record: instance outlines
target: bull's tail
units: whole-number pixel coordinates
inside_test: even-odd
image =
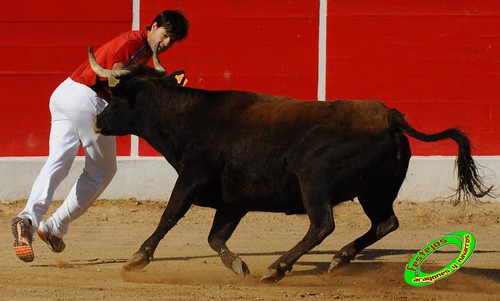
[[[458,146],[458,155],[455,163],[458,173],[458,186],[453,197],[455,197],[457,202],[461,200],[471,201],[472,200],[477,200],[485,196],[496,197],[492,191],[493,187],[484,185],[478,169],[471,155],[471,148],[469,139],[462,131],[457,128],[451,128],[435,134],[426,134],[416,130],[408,124],[403,114],[396,110],[392,109],[389,116],[389,121],[392,126],[401,130],[405,133],[414,138],[426,142],[434,142],[449,138],[455,141]]]

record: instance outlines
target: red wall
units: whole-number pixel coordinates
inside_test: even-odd
[[[2,98],[0,102],[0,156],[46,156],[48,152],[48,138],[50,127],[49,98],[53,90],[82,62],[86,59],[86,50],[89,44],[100,45],[117,35],[115,34],[131,29],[132,11],[131,1],[107,1],[97,0],[75,1],[53,0],[49,1],[25,0],[21,1],[9,1],[0,8],[0,38],[1,44],[0,83]],[[130,150],[130,138],[119,138],[118,152],[123,154]]]
[[[457,125],[468,133],[478,155],[500,155],[500,34],[500,1],[436,1],[432,0],[412,1],[329,1],[328,7],[329,19],[328,23],[327,98],[332,99],[344,98],[359,99],[373,98],[384,100],[388,105],[396,107],[406,114],[411,124],[422,131],[433,132]],[[431,144],[412,141],[413,154],[456,154],[456,147],[452,142]]]
[[[500,60],[500,3],[493,1],[411,1],[382,0],[345,1],[328,1],[326,84],[327,99],[380,99],[406,113],[408,120],[419,130],[431,132],[458,125],[470,135],[477,155],[500,155],[500,102],[495,98],[499,94]],[[210,89],[240,89],[291,96],[300,99],[317,99],[319,1],[283,0],[270,1],[264,0],[235,1],[227,0],[159,1],[141,0],[141,27],[148,25],[156,14],[163,9],[181,9],[191,22],[191,30],[187,39],[162,55],[162,61],[168,70],[186,69],[189,86]],[[0,11],[0,38],[4,60],[0,66],[0,86],[3,90],[0,105],[0,156],[47,156],[50,121],[48,100],[53,89],[86,58],[86,47],[91,44],[98,46],[120,33],[131,28],[132,1],[105,0],[69,1],[55,0],[47,7],[42,0],[9,1]],[[419,155],[453,155],[457,151],[452,143],[424,144],[412,140],[413,153]],[[118,137],[118,155],[130,154],[130,137]],[[139,155],[157,155],[151,148],[141,141]]]

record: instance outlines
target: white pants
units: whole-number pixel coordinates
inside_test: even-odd
[[[47,226],[51,228],[53,234],[61,238],[68,230],[69,223],[83,214],[95,201],[111,181],[116,171],[116,146],[115,137],[96,134],[93,129],[93,117],[106,107],[107,102],[101,98],[91,89],[68,78],[57,87],[50,98],[51,126],[49,142],[49,155],[47,161],[35,181],[25,208],[18,216],[31,218],[34,231],[36,231],[43,216],[48,210],[56,189],[62,181],[68,174],[81,144],[85,153],[85,167],[63,203],[46,221]]]

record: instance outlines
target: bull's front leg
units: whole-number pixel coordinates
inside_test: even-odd
[[[142,244],[140,248],[125,265],[124,268],[126,271],[141,269],[148,265],[153,256],[156,249],[159,243],[164,237],[177,223],[185,214],[188,210],[197,196],[200,188],[206,185],[208,177],[204,176],[200,171],[194,172],[183,171],[185,172],[180,173],[175,185],[167,206],[164,211],[160,221],[156,229],[150,237]]]

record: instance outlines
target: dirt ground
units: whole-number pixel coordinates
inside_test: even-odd
[[[249,265],[251,275],[243,279],[224,267],[217,255],[208,245],[207,238],[214,213],[212,209],[193,207],[160,244],[151,265],[138,272],[122,272],[122,266],[153,231],[165,206],[164,202],[128,200],[99,200],[85,215],[73,223],[65,240],[67,247],[62,254],[52,253],[37,236],[34,241],[35,259],[32,263],[25,263],[17,259],[12,251],[13,238],[10,232],[10,220],[25,206],[23,201],[0,204],[0,300],[269,300],[500,300],[500,202],[454,208],[448,202],[395,203],[395,210],[400,222],[400,228],[364,251],[350,264],[330,274],[326,273],[334,252],[365,232],[370,223],[357,202],[345,203],[335,208],[336,230],[323,243],[301,258],[287,276],[276,284],[263,284],[258,281],[270,264],[299,241],[308,229],[307,216],[287,216],[283,214],[251,213],[245,217],[227,245]],[[471,232],[476,238],[477,246],[470,260],[454,274],[425,287],[412,287],[404,281],[403,272],[406,264],[416,252],[429,242],[450,232],[459,230]],[[456,246],[446,246],[425,261],[422,270],[429,272],[437,270],[452,260],[459,253]],[[53,202],[52,211],[60,203]]]

